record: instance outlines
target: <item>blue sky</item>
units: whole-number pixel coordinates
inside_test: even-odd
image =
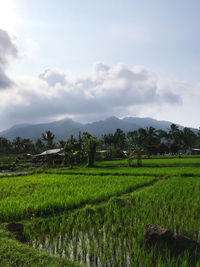
[[[160,119],[173,121],[188,126],[199,127],[198,115],[199,111],[198,102],[199,98],[200,64],[200,2],[196,0],[178,0],[174,1],[146,0],[137,1],[133,0],[83,0],[57,0],[36,0],[32,1],[22,0],[0,1],[0,28],[8,33],[11,42],[16,48],[19,54],[10,59],[10,55],[7,56],[6,73],[10,80],[15,81],[15,85],[0,91],[1,96],[4,100],[1,108],[1,114],[8,114],[0,120],[3,129],[15,123],[23,123],[30,119],[33,123],[68,117],[81,121],[90,121],[115,115],[120,117],[127,116],[148,116]],[[60,109],[63,97],[73,100],[78,109]],[[100,74],[95,72],[95,62],[105,70]],[[132,104],[122,99],[126,91],[129,97],[133,99]],[[38,111],[34,110],[36,102],[32,103],[31,98],[38,99]],[[115,104],[109,97],[115,94]],[[9,107],[9,99],[13,104],[12,111]],[[53,102],[54,106],[50,112],[49,107]],[[107,106],[103,105],[100,101],[107,102]],[[25,116],[24,113],[29,113],[30,117]],[[15,95],[16,102],[11,98]],[[94,109],[94,103],[99,109]],[[54,79],[53,85],[49,81]],[[116,87],[111,86],[111,81]],[[89,104],[90,108],[86,111]],[[130,75],[126,74],[130,71]]]

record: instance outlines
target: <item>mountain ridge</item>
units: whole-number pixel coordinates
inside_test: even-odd
[[[151,126],[158,129],[168,130],[172,122],[168,121],[162,121],[147,117],[142,118],[138,117],[126,117],[122,119],[113,116],[106,119],[84,124],[74,121],[71,119],[65,119],[51,122],[47,123],[31,124],[25,124],[15,125],[8,129],[4,131],[0,132],[0,136],[12,140],[18,136],[22,138],[28,138],[34,140],[41,138],[42,134],[47,130],[53,132],[56,137],[56,140],[64,140],[72,135],[77,138],[79,132],[88,132],[93,135],[97,137],[101,137],[102,135],[115,132],[118,127],[125,132],[136,130],[140,128],[145,128]],[[183,126],[177,124],[181,130]],[[190,128],[193,130],[197,132],[197,129]]]

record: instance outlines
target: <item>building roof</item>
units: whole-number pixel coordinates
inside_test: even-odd
[[[37,157],[49,155],[54,155],[58,154],[59,155],[63,155],[64,148],[60,148],[58,149],[53,149],[47,150],[39,154],[34,155],[32,156]]]

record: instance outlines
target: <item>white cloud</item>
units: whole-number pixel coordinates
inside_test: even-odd
[[[12,58],[16,58],[18,56],[18,52],[16,46],[14,42],[14,38],[9,35],[8,32],[0,29],[0,90],[3,89],[11,87],[13,84],[13,83],[6,73],[6,70]]]
[[[94,71],[94,72],[98,73],[101,72],[99,73],[103,72],[107,72],[110,68],[111,67],[101,62],[96,62],[98,63],[95,63],[93,67]]]
[[[142,66],[129,67],[122,63],[120,63],[112,67],[106,65],[102,63],[98,63],[93,66],[93,71],[87,75],[79,76],[66,76],[64,72],[54,69],[50,69],[46,70],[37,78],[16,79],[14,88],[0,94],[2,101],[0,104],[1,120],[1,124],[4,128],[13,124],[25,122],[34,123],[44,121],[50,121],[56,118],[68,116],[77,120],[86,121],[103,118],[113,115],[119,116],[135,114],[133,115],[141,114],[141,111],[147,109],[154,112],[163,106],[170,105],[176,105],[181,103],[181,98],[174,89],[174,81],[170,88],[170,81],[162,81]],[[178,80],[175,87],[179,87]]]
[[[53,86],[53,87],[57,84],[59,84],[63,86],[66,85],[66,80],[65,73],[60,71],[61,70],[51,69],[46,69],[43,73],[39,74],[39,76],[38,77],[43,80],[46,81],[49,86]]]

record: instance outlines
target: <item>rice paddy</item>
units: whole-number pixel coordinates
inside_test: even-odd
[[[98,202],[107,200],[113,196],[129,192],[139,187],[152,183],[156,179],[153,177],[111,176],[89,176],[69,175],[43,174],[36,174],[38,175],[22,176],[11,178],[5,178],[1,179],[0,196],[0,220],[2,221],[19,220],[34,217],[51,215],[59,211],[77,208],[85,204]]]
[[[105,207],[95,210],[90,207],[75,213],[67,214],[47,220],[35,224],[32,230],[27,228],[26,232],[30,241],[30,245],[44,249],[51,254],[58,254],[69,257],[72,260],[92,266],[138,266],[151,266],[154,261],[156,250],[153,249],[148,257],[144,246],[143,233],[145,225],[153,222],[160,225],[163,225],[174,232],[184,234],[200,242],[199,221],[200,210],[198,205],[193,205],[192,210],[190,205],[193,201],[200,203],[200,178],[173,178],[170,180],[164,180],[159,182],[155,185],[124,198],[112,198]],[[185,260],[189,265],[189,260],[186,256]],[[162,195],[157,192],[163,192]],[[160,262],[162,262],[157,255]]]
[[[104,162],[98,162],[96,168],[56,169],[47,171],[43,173],[16,177],[5,177],[0,179],[0,220],[1,224],[13,221],[20,221],[25,225],[24,233],[28,245],[38,250],[70,260],[78,264],[85,264],[89,266],[139,266],[143,267],[154,266],[200,266],[200,260],[198,251],[192,256],[186,252],[176,257],[172,257],[169,250],[161,251],[156,247],[147,248],[144,233],[145,226],[152,223],[157,224],[172,231],[174,234],[183,235],[200,243],[200,158],[178,158],[162,159],[143,159],[143,167],[128,167],[127,160]]]

